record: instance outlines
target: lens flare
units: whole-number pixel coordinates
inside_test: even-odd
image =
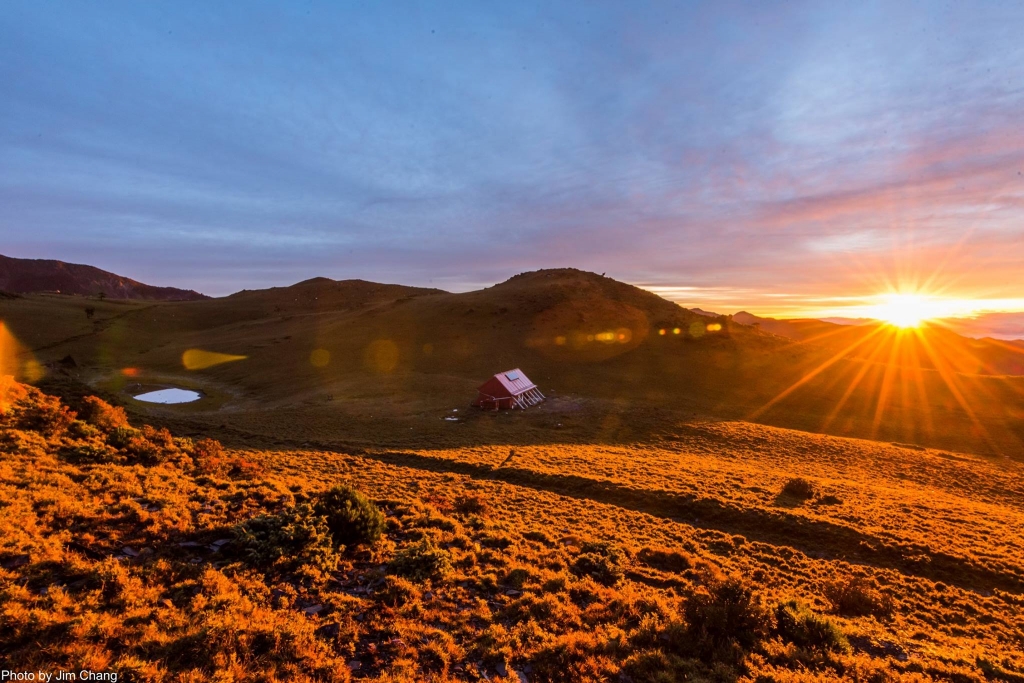
[[[209,351],[198,349],[189,349],[184,352],[182,356],[182,363],[185,369],[190,370],[200,370],[205,369],[226,363],[243,360],[248,357],[244,355],[235,355]]]

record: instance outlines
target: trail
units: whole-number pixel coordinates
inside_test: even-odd
[[[32,348],[30,352],[35,353],[55,348],[65,344],[99,334],[107,330],[112,323],[133,314],[147,311],[154,307],[154,305],[132,309],[94,322],[94,325],[92,330],[78,334],[53,342]]]

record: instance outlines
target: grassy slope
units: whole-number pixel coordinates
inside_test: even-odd
[[[805,680],[1020,680],[1024,666],[1024,569],[1018,549],[1024,526],[1020,465],[739,424],[705,423],[667,434],[657,445],[500,447],[388,451],[235,451],[218,458],[155,430],[120,432],[95,414],[89,423],[68,421],[59,404],[28,388],[8,383],[0,392],[0,637],[8,666],[118,668],[148,680],[273,679],[468,680],[590,681],[605,680]],[[233,528],[258,513],[289,508],[342,481],[365,491],[388,513],[386,535],[374,548],[343,550],[338,569],[319,582],[244,562]],[[774,606],[791,598],[803,603],[844,635],[832,650],[810,641],[798,646],[774,617]],[[395,558],[426,537],[450,556],[452,571],[429,579],[400,579]],[[609,543],[621,554],[608,587],[579,568],[592,543]],[[808,501],[778,494],[793,476],[807,477],[819,491]],[[865,611],[835,593],[853,577],[859,577]]]
[[[170,411],[131,404],[167,424],[184,415],[200,430],[251,443],[353,442],[407,445],[417,438],[460,444],[553,441],[589,442],[604,435],[628,441],[653,435],[696,414],[754,420],[783,427],[1015,457],[1024,452],[1024,378],[976,373],[1014,359],[1016,351],[984,349],[973,356],[971,342],[936,332],[934,345],[942,351],[940,369],[918,342],[881,334],[850,349],[871,330],[851,327],[812,341],[787,340],[743,326],[693,339],[689,332],[709,321],[643,290],[578,270],[530,272],[484,290],[460,294],[351,281],[312,280],[292,287],[241,293],[224,299],[156,305],[122,304],[117,317],[104,306],[87,322],[83,300],[64,297],[32,297],[0,302],[0,317],[42,363],[71,354],[79,364],[78,379],[114,394],[133,381],[178,383],[203,389],[211,397],[203,403]],[[547,393],[567,399],[558,411],[546,406],[535,419],[462,425],[458,434],[441,420],[450,409],[467,405],[483,377],[512,366],[522,367]],[[246,359],[198,370],[183,369],[182,353],[191,348],[240,355]],[[587,338],[613,332],[612,342]],[[773,399],[796,385],[797,389],[773,404]],[[121,373],[126,367],[140,374],[130,379]]]

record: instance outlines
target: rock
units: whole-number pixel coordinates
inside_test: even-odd
[[[211,543],[211,545],[217,548],[220,548],[225,545],[231,542],[233,540],[228,538],[229,539],[219,539]]]
[[[336,623],[331,623],[320,627],[315,630],[315,634],[327,638],[333,638],[337,636],[340,630],[340,626]]]
[[[129,557],[138,557],[140,553],[134,549],[130,547],[126,546],[126,547],[122,548],[121,552],[125,555]]]
[[[362,667],[362,663],[358,660],[353,660],[347,664],[348,668],[353,671],[358,670]]]
[[[321,604],[318,604],[307,607],[301,611],[308,616],[311,616],[317,614],[323,610],[324,606]]]
[[[178,543],[178,547],[187,547],[192,548],[197,547],[201,547],[202,544],[194,541],[187,541]]]
[[[6,569],[11,569],[23,566],[30,563],[30,554],[20,554],[9,560],[1,565]]]

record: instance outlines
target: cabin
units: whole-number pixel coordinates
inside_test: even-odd
[[[536,386],[519,368],[496,374],[486,382],[478,388],[478,396],[472,405],[486,410],[525,409],[544,401],[545,397]]]

